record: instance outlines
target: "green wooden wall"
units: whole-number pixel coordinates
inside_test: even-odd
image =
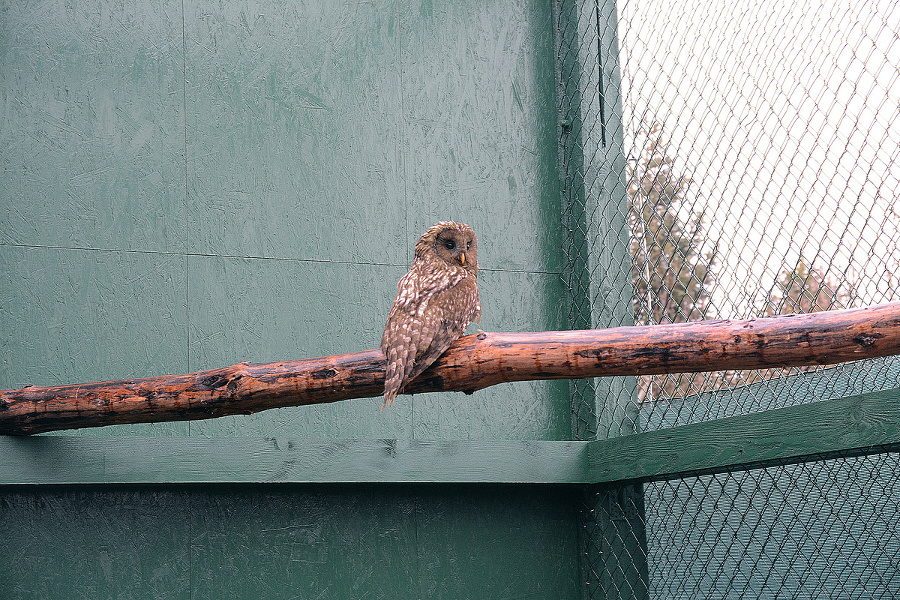
[[[375,348],[398,280],[408,268],[416,238],[438,219],[468,221],[479,234],[484,329],[517,331],[560,327],[562,301],[553,48],[550,9],[541,2],[371,3],[229,2],[219,6],[188,2],[121,3],[100,2],[5,5],[0,51],[3,103],[0,149],[3,164],[2,217],[3,386],[67,383],[201,370],[246,360],[260,362]],[[147,428],[154,433],[221,435],[295,434],[308,436],[555,439],[568,436],[570,428],[564,384],[515,384],[480,394],[409,397],[382,414],[372,399],[316,409],[285,410],[247,418]]]
[[[415,239],[438,219],[467,221],[479,234],[483,330],[521,331],[563,328],[566,314],[557,166],[557,116],[551,5],[537,0],[437,2],[142,1],[0,2],[0,389],[197,371],[243,361],[264,362],[376,348],[397,281],[408,268]],[[576,495],[559,486],[170,486],[0,487],[0,595],[5,598],[447,597],[577,597]],[[502,385],[474,394],[405,395],[382,413],[378,398],[195,422],[80,430],[73,435],[316,439],[327,438],[568,440],[572,431],[567,381]]]
[[[575,556],[575,514],[568,493],[544,487],[407,488],[365,485],[300,487],[283,486],[129,487],[74,489],[26,489],[3,494],[0,533],[6,542],[1,547],[3,598],[210,598],[399,598],[579,598],[570,560]]]

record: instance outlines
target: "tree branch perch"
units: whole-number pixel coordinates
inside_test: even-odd
[[[437,362],[408,387],[405,392],[462,391],[470,393],[502,382],[747,369],[829,364],[900,354],[900,302],[873,307],[745,320],[722,320],[598,330],[525,333],[483,333],[461,337]],[[271,408],[333,402],[354,398],[381,396],[384,383],[384,357],[378,349],[318,358],[262,364],[247,363],[189,374],[74,385],[40,387],[30,386],[17,390],[0,391],[0,434],[22,435],[49,431],[120,424],[202,419],[238,414],[250,414]]]

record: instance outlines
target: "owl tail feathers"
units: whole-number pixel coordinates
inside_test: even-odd
[[[386,358],[385,370],[384,401],[382,406],[382,410],[387,406],[391,405],[395,398],[401,390],[405,382],[409,381],[408,376],[413,367],[412,362],[408,360],[408,356],[415,356],[416,347],[408,348],[401,345],[387,348],[382,344],[382,352]]]
[[[386,406],[390,406],[401,389],[402,381],[402,374],[397,363],[388,363],[386,371],[386,375],[384,391],[384,401],[381,408],[383,411]]]
[[[384,401],[382,405],[381,410],[383,411],[385,407],[391,405],[399,390],[400,389],[395,389],[388,391],[386,388],[384,395]]]

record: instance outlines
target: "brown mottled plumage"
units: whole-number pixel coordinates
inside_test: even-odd
[[[386,358],[386,371],[384,405],[390,405],[397,394],[444,353],[454,341],[460,337],[471,322],[480,320],[481,311],[476,278],[478,269],[476,235],[469,225],[452,222],[439,222],[423,234],[415,245],[415,256],[410,271],[398,282],[398,293],[389,314],[381,343],[381,349]]]

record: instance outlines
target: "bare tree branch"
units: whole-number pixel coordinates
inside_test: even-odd
[[[900,302],[875,307],[743,320],[722,320],[596,330],[525,333],[483,333],[461,337],[438,361],[407,388],[404,392],[463,391],[469,393],[503,382],[763,368],[829,364],[900,354]],[[384,358],[378,349],[312,359],[260,364],[247,363],[189,374],[74,385],[42,387],[29,386],[18,390],[0,391],[0,434],[30,434],[48,431],[119,424],[201,419],[238,414],[250,414],[271,408],[333,402],[353,398],[381,396],[384,382]]]

